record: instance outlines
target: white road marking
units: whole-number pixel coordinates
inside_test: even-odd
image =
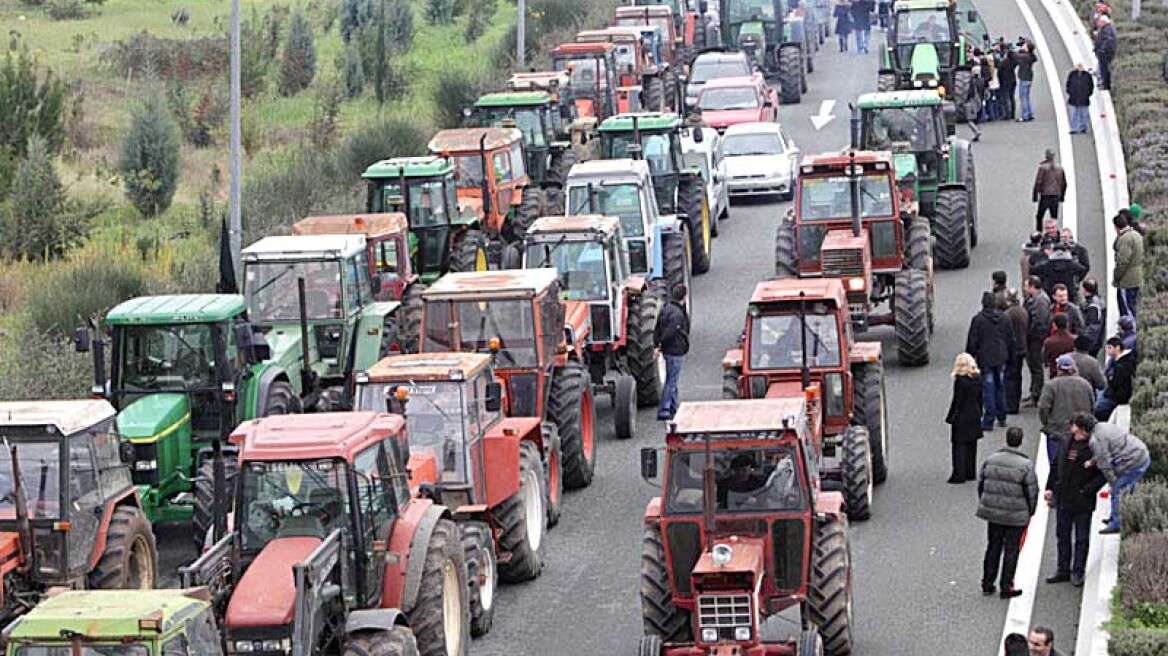
[[[1050,472],[1050,465],[1046,445],[1047,437],[1043,432],[1036,457],[1035,467],[1039,491],[1036,511],[1030,522],[1025,534],[1025,539],[1020,555],[1014,581],[1015,587],[1023,591],[1022,595],[1014,598],[1010,601],[999,647],[999,654],[1004,653],[1003,647],[1005,636],[1012,633],[1028,634],[1039,580],[1050,509],[1042,497]]]
[[[821,129],[834,118],[832,111],[836,103],[835,99],[827,99],[822,101],[817,115],[810,116],[810,120],[817,131]]]

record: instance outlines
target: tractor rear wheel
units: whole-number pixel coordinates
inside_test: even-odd
[[[210,546],[208,538],[214,519],[214,497],[215,499],[213,460],[207,459],[201,465],[194,483],[194,503],[192,521],[192,542],[200,554],[205,546]],[[238,470],[237,460],[232,457],[224,457],[225,483],[225,497],[220,505],[220,511],[226,514],[233,510],[234,487],[232,483]]]
[[[678,85],[677,78],[673,75],[672,71],[664,71],[663,91],[664,95],[663,102],[663,111],[670,111],[678,114],[682,108],[677,107]]]
[[[467,592],[467,567],[459,527],[450,519],[441,519],[436,523],[427,545],[418,596],[414,606],[406,614],[417,640],[420,656],[465,656],[469,650],[470,636],[470,612]]]
[[[857,521],[868,520],[871,516],[871,508],[873,493],[872,466],[869,433],[864,426],[852,425],[841,435],[839,447],[843,489],[847,514],[850,520]]]
[[[906,235],[905,252],[905,267],[928,272],[931,268],[931,240],[929,220],[918,215],[912,218]]]
[[[149,521],[141,509],[134,506],[121,506],[114,509],[106,531],[104,548],[97,563],[88,576],[88,588],[110,590],[114,589],[141,590],[154,589],[157,579],[157,553],[154,535]]]
[[[667,233],[662,236],[662,253],[663,275],[667,285],[664,297],[668,299],[670,290],[680,283],[690,289],[692,258],[691,241],[689,237],[688,230],[683,223],[681,233]],[[687,314],[689,309],[689,302],[687,296]]]
[[[938,266],[943,269],[959,269],[968,267],[970,262],[970,241],[968,201],[968,190],[959,188],[946,188],[939,191],[936,198],[932,220],[936,243]]]
[[[473,271],[486,271],[488,267],[487,248],[487,238],[479,229],[468,229],[456,237],[452,250],[449,256],[449,269],[454,272]]]
[[[664,652],[664,646],[660,637],[656,635],[646,635],[641,638],[638,649],[638,656],[663,656]]]
[[[877,92],[884,92],[895,91],[897,79],[895,73],[882,73],[878,75],[877,88]]]
[[[678,206],[679,212],[686,215],[691,245],[692,273],[698,275],[708,272],[712,254],[710,229],[710,212],[703,184],[703,179],[699,176],[687,176],[680,179],[678,183]]]
[[[408,626],[396,626],[387,630],[369,630],[356,632],[346,637],[342,656],[419,656],[418,644],[413,633]]]
[[[470,636],[478,637],[488,634],[493,624],[494,601],[498,572],[494,541],[490,527],[485,522],[471,522],[460,523],[462,541],[467,568],[468,600],[470,611]]]
[[[868,431],[872,465],[872,481],[876,484],[882,483],[886,480],[888,468],[887,427],[887,415],[884,380],[883,363],[878,361],[864,363],[855,382],[853,402],[853,411],[856,418]]]
[[[415,353],[419,351],[421,336],[422,306],[422,295],[426,286],[417,281],[405,289],[401,302],[403,315],[403,319],[398,339],[404,353]]]
[[[645,81],[642,91],[642,104],[645,111],[654,112],[660,112],[664,110],[664,104],[665,94],[664,85],[660,77],[654,76]]]
[[[665,642],[685,642],[693,640],[689,614],[675,605],[665,555],[663,542],[659,527],[650,526],[645,528],[643,535],[640,573],[642,614],[645,634],[658,637]]]
[[[547,527],[545,480],[538,450],[532,442],[524,440],[520,443],[519,456],[519,490],[492,510],[491,514],[499,529],[498,546],[501,551],[511,554],[509,560],[499,563],[498,578],[509,583],[530,580],[539,576],[542,570],[544,537]]]
[[[803,77],[801,65],[801,55],[798,46],[787,46],[779,48],[777,77],[780,85],[781,104],[796,104],[800,102],[803,89]]]
[[[899,362],[903,366],[922,366],[928,363],[929,355],[931,299],[929,297],[929,281],[925,272],[914,270],[902,270],[895,275],[895,294],[893,305]]]
[[[852,626],[852,597],[850,551],[847,520],[843,517],[829,517],[817,524],[808,592],[808,608],[811,621],[818,629],[824,645],[824,653],[830,656],[849,656],[853,649]]]
[[[588,374],[580,363],[571,361],[555,369],[546,412],[547,418],[556,425],[560,437],[563,462],[564,486],[570,489],[584,488],[591,484],[594,472],[596,454],[595,447],[593,398],[591,392]]]
[[[776,228],[775,243],[775,276],[780,279],[797,277],[798,261],[797,263],[795,228],[794,222],[787,219],[782,219]]]
[[[969,102],[977,92],[973,85],[972,71],[956,71],[954,74],[954,80],[952,92],[950,97],[954,99],[956,106],[957,122],[967,122],[972,118],[977,118],[969,116],[970,111]]]
[[[532,185],[528,185],[522,189],[520,206],[515,210],[512,234],[514,241],[522,240],[531,224],[541,216],[545,201],[544,191]]]
[[[630,373],[636,381],[637,403],[641,408],[659,404],[663,383],[660,374],[659,361],[661,357],[654,346],[654,332],[661,306],[661,298],[646,291],[638,295],[629,295],[626,330],[626,361]]]
[[[541,422],[541,432],[547,454],[544,460],[544,474],[547,491],[546,503],[549,528],[557,525],[560,520],[562,511],[563,489],[562,455],[560,438],[555,425],[548,422]]]
[[[739,393],[738,381],[741,376],[741,369],[737,367],[723,370],[722,381],[722,399],[732,400],[740,398]]]
[[[978,210],[977,193],[976,170],[975,160],[971,149],[966,149],[965,187],[968,194],[968,200],[967,205],[970,230],[970,248],[973,249],[978,245]]]
[[[620,375],[615,379],[613,396],[615,432],[617,438],[623,440],[631,439],[635,434],[636,426],[637,404],[636,400],[637,392],[635,379],[628,375]]]

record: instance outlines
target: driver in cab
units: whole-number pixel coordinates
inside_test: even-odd
[[[779,508],[790,506],[789,502],[798,503],[791,495],[797,494],[793,486],[795,481],[795,470],[789,455],[782,458],[775,466],[769,476],[756,466],[756,457],[746,453],[737,455],[731,460],[728,472],[717,479],[718,507],[726,510]]]
[[[936,15],[930,15],[924,23],[919,23],[914,31],[914,35],[918,40],[932,42],[948,41],[947,31],[938,22]]]

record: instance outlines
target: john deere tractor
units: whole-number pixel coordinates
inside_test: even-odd
[[[802,93],[807,91],[806,74],[812,70],[813,42],[818,43],[817,34],[808,34],[802,17],[793,12],[789,14],[784,10],[784,0],[720,0],[721,37],[723,46],[729,49],[746,52],[767,74],[778,78],[782,104],[800,103]]]
[[[929,219],[935,243],[934,252],[938,266],[944,269],[963,268],[969,266],[971,249],[977,245],[978,233],[975,165],[971,142],[956,137],[951,104],[945,103],[934,89],[863,94],[856,104],[861,116],[861,147],[866,150],[892,152],[902,196],[916,198],[921,215]]]

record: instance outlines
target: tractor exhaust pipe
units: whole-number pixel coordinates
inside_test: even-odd
[[[484,131],[479,140],[480,157],[482,172],[481,189],[484,220],[488,223],[487,219],[492,213],[492,200],[490,196],[490,188],[488,180],[488,160],[486,152],[485,145],[487,135]]]
[[[862,172],[856,172],[856,166],[855,149],[850,149],[849,153],[848,176],[850,180],[850,191],[852,231],[854,237],[859,237],[861,234],[861,190]]]
[[[297,283],[299,319],[301,338],[301,350],[302,364],[301,371],[302,395],[307,396],[309,391],[313,388],[315,381],[315,373],[310,366],[310,353],[308,319],[306,303],[306,289],[304,277],[299,277]]]
[[[410,210],[409,193],[405,172],[405,167],[404,165],[399,168],[399,185],[401,190],[402,204],[402,212],[406,215],[408,220]]]
[[[713,534],[716,530],[715,504],[717,497],[715,474],[710,437],[708,433],[704,435],[704,454],[705,458],[703,470],[703,517],[704,531],[706,539],[705,550],[710,552],[713,547]]]
[[[798,314],[801,331],[801,372],[802,376],[801,383],[804,390],[810,387],[810,372],[808,364],[807,351],[807,329],[805,303],[805,292],[800,289],[799,296]]]
[[[93,390],[95,397],[100,389],[102,398],[106,397],[105,378],[105,350],[106,341],[103,337],[99,327],[95,327],[94,334],[92,341],[94,374],[95,382]]]
[[[596,191],[595,193],[594,183],[590,182],[587,185],[588,200],[589,214],[597,214]]]
[[[212,445],[212,487],[214,495],[212,522],[212,539],[211,544],[216,544],[226,535],[227,514],[230,509],[225,507],[224,501],[227,494],[226,467],[220,440],[215,440]]]
[[[13,479],[12,493],[18,539],[22,554],[22,560],[17,569],[24,575],[33,570],[33,560],[35,556],[32,531],[28,512],[27,501],[20,466],[17,446],[13,444],[9,446]]]

